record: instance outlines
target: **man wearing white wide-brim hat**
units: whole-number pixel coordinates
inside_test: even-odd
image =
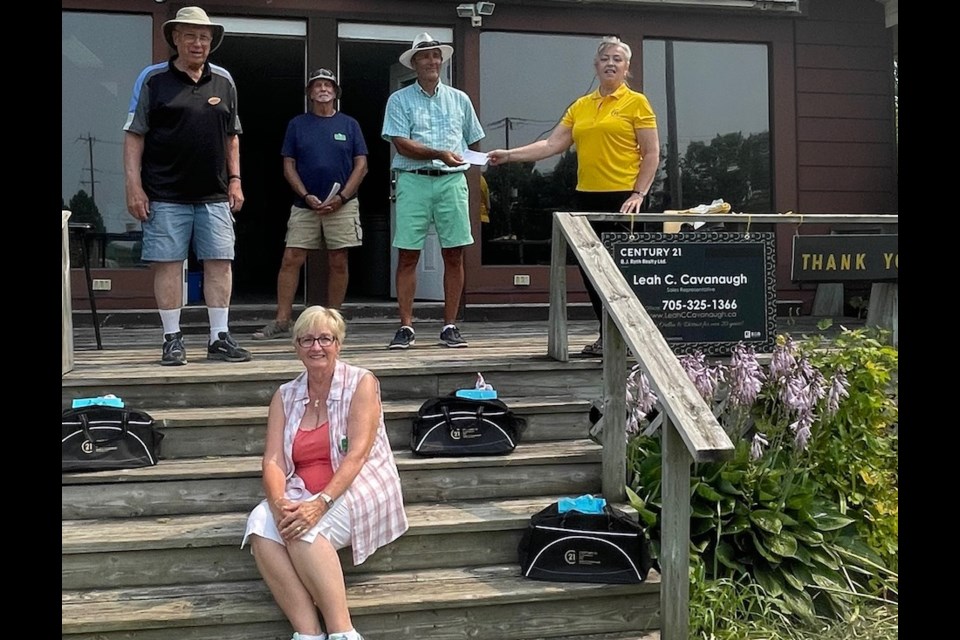
[[[162,26],[165,39],[177,53],[166,62],[144,68],[135,84],[124,132],[124,165],[128,213],[143,224],[142,258],[153,266],[155,295],[164,331],[160,365],[186,365],[187,359],[180,324],[183,280],[181,266],[192,244],[197,257],[203,264],[203,291],[211,326],[206,359],[233,362],[250,361],[251,353],[239,346],[230,334],[228,318],[231,295],[235,238],[233,214],[240,210],[244,201],[241,183],[238,135],[242,132],[237,112],[237,93],[233,79],[225,69],[208,63],[208,57],[223,42],[224,27],[210,20],[203,8],[186,6]]]
[[[430,224],[434,225],[441,245],[444,267],[444,324],[438,343],[448,347],[466,347],[467,343],[455,324],[464,283],[463,248],[473,243],[470,221],[466,172],[470,165],[461,156],[469,148],[475,150],[484,133],[470,99],[465,93],[440,83],[440,67],[453,55],[453,48],[434,39],[425,31],[414,39],[411,48],[400,55],[399,62],[417,73],[417,81],[393,93],[388,100],[381,137],[393,144],[397,151],[391,166],[396,173],[396,230],[392,245],[398,249],[396,284],[401,325],[389,345],[389,349],[406,349],[415,344],[416,338],[412,323],[413,305],[416,289],[416,269]]]

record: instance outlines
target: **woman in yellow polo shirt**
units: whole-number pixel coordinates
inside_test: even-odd
[[[595,91],[578,99],[568,108],[560,122],[546,139],[508,150],[498,149],[488,153],[490,164],[494,166],[511,162],[532,162],[562,153],[576,143],[578,162],[578,176],[575,205],[579,211],[633,213],[641,212],[648,192],[654,181],[659,162],[659,141],[655,115],[647,98],[627,85],[632,50],[617,37],[604,37],[593,60],[599,86]],[[602,301],[581,268],[581,273],[597,318],[601,319]],[[583,348],[583,355],[602,355],[602,322],[597,342]],[[611,229],[610,225],[597,226],[598,231]]]

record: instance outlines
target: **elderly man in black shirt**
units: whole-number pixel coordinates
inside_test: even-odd
[[[225,30],[198,7],[185,7],[162,26],[165,38],[177,53],[167,62],[144,68],[135,84],[128,117],[125,126],[124,159],[127,209],[143,226],[143,260],[153,263],[155,295],[163,326],[162,365],[184,365],[187,361],[180,324],[182,300],[182,262],[187,258],[191,241],[197,258],[203,262],[204,293],[210,324],[207,359],[231,362],[249,361],[252,356],[231,337],[228,324],[235,239],[233,216],[243,205],[240,171],[238,135],[242,132],[237,112],[237,91],[231,75],[224,69],[208,63],[208,57],[222,41]]]

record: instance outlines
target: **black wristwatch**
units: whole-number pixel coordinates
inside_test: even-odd
[[[345,204],[351,200],[355,197],[355,195],[352,197],[348,197],[344,195],[343,191],[342,191],[337,194],[341,199],[343,204]]]

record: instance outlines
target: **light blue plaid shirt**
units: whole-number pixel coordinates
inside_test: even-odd
[[[388,142],[394,137],[405,137],[435,150],[448,150],[461,155],[471,145],[485,136],[472,104],[465,92],[438,83],[434,96],[428,96],[417,81],[393,93],[388,99],[381,137]],[[439,160],[425,160],[413,159],[396,152],[391,167],[398,170],[437,169],[448,171],[461,171],[469,167],[468,163],[458,168],[449,167]]]

